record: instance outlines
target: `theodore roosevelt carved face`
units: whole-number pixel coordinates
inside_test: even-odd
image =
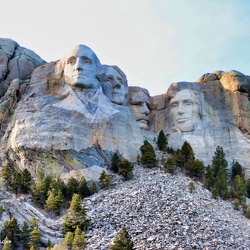
[[[101,65],[99,60],[94,52],[88,47],[84,45],[77,45],[70,51],[66,55],[63,59],[64,63],[64,81],[73,88],[79,88],[98,89],[98,81],[96,76],[100,69]]]
[[[178,92],[170,101],[170,119],[171,117],[173,127],[174,127],[178,129],[182,132],[189,132],[195,129],[194,128],[195,123],[201,120],[200,115],[200,104],[198,99],[196,95],[195,95],[193,91],[185,89]]]
[[[137,87],[129,87],[130,106],[132,110],[138,125],[141,129],[145,129],[146,130],[148,129],[148,125],[149,119],[148,120],[149,108],[149,94],[147,90],[143,88]]]
[[[126,76],[120,69],[119,67],[115,66],[113,66],[103,65],[104,75],[102,79],[102,86],[104,94],[108,97],[110,101],[116,104],[121,105],[125,105],[127,104],[128,90],[128,86]]]

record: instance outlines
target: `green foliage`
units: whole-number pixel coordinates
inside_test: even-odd
[[[250,178],[246,180],[246,195],[249,199],[250,198]]]
[[[92,194],[93,194],[97,192],[97,187],[94,181],[93,180],[90,186],[91,195]]]
[[[74,238],[74,234],[71,232],[67,232],[65,235],[64,242],[63,242],[66,247],[67,245],[67,248],[71,249],[72,247],[73,242]]]
[[[85,234],[78,226],[75,231],[74,238],[72,245],[72,249],[77,250],[82,250],[84,248],[85,244]]]
[[[215,188],[213,189],[212,190],[212,197],[215,199],[217,199],[219,195],[218,192],[219,191]]]
[[[111,184],[112,180],[112,176],[107,174],[106,171],[103,170],[99,178],[100,183],[104,186],[102,187],[109,187]]]
[[[18,222],[15,217],[12,217],[8,226],[8,230],[10,234],[10,237],[11,243],[13,247],[17,247],[17,244],[20,238],[20,231]]]
[[[167,147],[168,144],[167,139],[162,129],[159,133],[159,134],[157,138],[157,145],[160,151],[166,151]]]
[[[156,166],[157,162],[156,155],[153,146],[146,140],[145,140],[143,145],[140,147],[141,155],[141,163],[144,165],[146,165],[151,168]]]
[[[234,207],[237,211],[238,209],[239,211],[240,203],[239,199],[235,198],[234,203]]]
[[[3,167],[1,172],[1,176],[4,180],[4,184],[7,188],[11,187],[12,183],[12,178],[13,172],[14,172],[12,167],[11,167],[10,163],[6,163]]]
[[[40,231],[39,230],[38,226],[35,226],[31,232],[30,233],[30,242],[28,244],[29,246],[35,248],[33,249],[38,249],[38,248],[41,244],[41,237],[42,235]]]
[[[236,175],[233,182],[234,194],[239,200],[242,200],[245,196],[247,192],[245,183],[243,177],[239,176],[241,175]]]
[[[32,178],[31,174],[27,168],[26,168],[22,171],[21,184],[21,191],[25,193],[28,193],[30,191],[30,187],[32,182]]]
[[[118,152],[115,152],[112,158],[111,169],[114,173],[118,173],[119,171],[119,164],[121,161],[120,157],[119,156]]]
[[[74,194],[78,194],[79,192],[79,183],[75,178],[71,176],[68,180],[67,185],[67,193],[69,198],[71,199]]]
[[[0,204],[0,215],[5,211],[4,206]]]
[[[183,155],[184,159],[184,164],[189,160],[193,160],[195,159],[195,155],[193,150],[190,144],[186,141],[185,141],[182,146],[181,149],[181,154]]]
[[[184,167],[188,172],[189,176],[193,177],[194,176],[198,177],[202,177],[205,168],[203,162],[201,160],[195,159],[190,158],[184,165]]]
[[[164,164],[164,169],[168,172],[172,174],[173,174],[176,169],[176,161],[174,156],[171,156],[167,158]]]
[[[78,227],[82,230],[85,230],[89,225],[91,220],[87,219],[87,211],[82,205],[82,199],[80,195],[78,194],[74,194],[70,203],[70,206],[68,210],[67,216],[65,217],[64,222],[62,225],[62,230],[64,235],[66,235],[67,232],[74,232],[77,227]]]
[[[238,175],[244,179],[244,172],[243,168],[237,161],[233,161],[232,166],[231,180],[233,181],[237,175]]]
[[[189,182],[188,187],[191,194],[195,189],[195,186],[193,182]]]
[[[11,244],[11,242],[7,236],[6,236],[4,240],[4,241],[3,245],[4,243],[2,250],[11,250],[12,249]]]
[[[62,190],[55,191],[57,190],[53,188],[51,191],[48,191],[48,197],[45,204],[44,209],[46,211],[52,210],[58,215],[60,214],[61,208],[65,207],[64,204],[65,204],[65,200],[63,195],[61,191]]]
[[[246,218],[250,219],[250,204],[246,210],[246,213],[245,214]]]
[[[118,233],[114,240],[113,245],[112,243],[109,247],[109,250],[133,250],[133,242],[129,234],[124,226],[123,226]]]
[[[30,232],[29,225],[25,220],[23,223],[23,224],[20,237],[21,238],[21,242],[23,249],[26,249],[28,246]]]
[[[228,184],[227,172],[226,172],[225,168],[224,168],[221,166],[219,166],[217,175],[215,179],[215,186],[219,194],[222,198],[227,198]]]
[[[227,168],[228,164],[225,158],[225,154],[222,147],[219,146],[217,147],[212,160],[212,166],[214,174],[215,179],[219,174],[219,168],[222,167],[225,171],[226,172],[227,172]]]
[[[12,183],[12,189],[16,194],[20,192],[21,188],[22,178],[22,172],[20,171],[18,171],[14,176]]]
[[[91,192],[87,184],[86,180],[84,176],[82,176],[79,182],[79,187],[78,185],[79,193],[82,197],[83,198],[91,195]]]
[[[175,163],[176,161],[176,166],[180,168],[183,168],[186,161],[185,162],[185,157],[182,153],[180,149],[176,149],[178,150],[174,153]]]
[[[209,190],[214,187],[215,178],[214,177],[214,173],[212,168],[209,164],[206,169],[205,179],[204,180],[204,184],[208,190]]]
[[[122,160],[119,164],[119,175],[122,175],[124,179],[124,180],[128,180],[132,178],[134,175],[133,176],[134,165],[126,159]]]

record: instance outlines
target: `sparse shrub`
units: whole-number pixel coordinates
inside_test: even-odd
[[[195,189],[195,186],[193,182],[190,182],[188,185],[188,187],[191,194]]]
[[[238,198],[235,198],[234,203],[234,208],[237,210],[241,209],[239,208],[240,206],[240,202]]]

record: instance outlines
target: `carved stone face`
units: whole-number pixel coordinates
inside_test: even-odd
[[[98,82],[96,78],[96,74],[99,69],[98,61],[99,61],[95,54],[91,49],[84,45],[78,45],[67,54],[65,58],[64,75],[65,82],[73,88],[76,87],[93,89],[97,89],[98,87]]]
[[[138,125],[141,129],[145,129],[146,130],[148,129],[148,125],[149,119],[148,120],[149,108],[149,95],[148,95],[141,89],[138,91],[131,91],[131,87],[129,92],[130,96],[130,106],[132,110]]]
[[[117,71],[116,69],[111,66],[107,66],[109,67],[106,67],[105,75],[102,80],[102,85],[104,94],[110,99],[110,101],[119,105],[125,105],[126,101],[126,97],[128,93],[128,87],[126,82],[123,78]]]
[[[173,124],[173,126],[178,128],[183,132],[188,132],[194,130],[194,124],[198,121],[200,121],[199,110],[198,100],[194,93],[192,91],[188,90],[182,90],[176,94],[174,98],[171,99],[170,104],[170,114]]]

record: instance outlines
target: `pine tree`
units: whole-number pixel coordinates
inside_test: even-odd
[[[159,133],[159,134],[157,138],[157,145],[160,151],[166,151],[167,147],[168,144],[167,139],[162,129]]]
[[[244,179],[244,172],[243,167],[237,162],[239,161],[233,161],[232,166],[231,181],[233,181],[237,175],[238,175]]]
[[[250,198],[250,178],[246,180],[246,195],[249,199]]]
[[[119,156],[118,152],[115,152],[112,158],[111,169],[114,173],[118,173],[119,171],[119,164],[121,161],[120,157]]]
[[[109,250],[133,250],[133,242],[129,234],[124,226],[123,226],[118,233],[114,240],[113,245],[112,243],[109,247]]]
[[[3,167],[1,172],[1,176],[4,180],[4,185],[8,188],[12,186],[12,180],[13,170],[10,164],[11,163],[6,163]]]
[[[37,220],[35,216],[32,216],[31,220],[30,221],[30,231],[32,231],[35,227],[39,227],[38,226]]]
[[[156,166],[157,162],[156,155],[153,146],[146,140],[145,140],[143,145],[140,147],[141,155],[141,163],[144,165],[146,165],[151,168]]]
[[[192,177],[194,176],[199,177],[201,178],[204,172],[204,165],[202,161],[197,159],[190,159],[185,163],[184,167],[188,172],[189,176]]]
[[[176,169],[176,164],[175,157],[173,156],[171,156],[167,158],[164,164],[164,167],[166,171],[172,174],[173,174]]]
[[[72,245],[72,249],[77,250],[82,250],[84,248],[85,244],[85,234],[78,226],[75,231],[74,238]]]
[[[13,247],[17,247],[17,244],[19,240],[20,236],[20,231],[18,222],[15,217],[12,217],[9,224],[8,229],[8,230],[10,234],[10,240]]]
[[[91,192],[87,184],[86,180],[84,176],[82,176],[79,182],[79,188],[78,186],[79,192],[79,193],[82,197],[83,198],[91,195]]]
[[[125,181],[126,179],[126,181],[130,179],[134,176],[133,174],[134,166],[131,162],[130,163],[128,159],[126,159],[122,160],[119,164],[119,175],[122,175]]]
[[[21,237],[21,242],[23,249],[26,249],[28,246],[30,231],[28,223],[25,221],[24,220],[21,232],[21,234],[20,239]]]
[[[102,187],[109,187],[111,185],[112,179],[111,175],[109,175],[106,173],[107,172],[103,170],[99,178],[100,183],[104,186]]]
[[[225,154],[222,147],[219,146],[217,147],[212,160],[212,166],[214,174],[214,177],[217,177],[218,176],[219,168],[222,167],[227,173],[227,168],[228,164],[225,158]]]
[[[65,235],[64,242],[63,242],[65,246],[67,246],[68,249],[71,249],[72,247],[73,242],[74,238],[74,234],[71,232],[67,232]]]
[[[22,171],[21,186],[21,191],[25,193],[28,193],[29,192],[32,180],[32,178],[31,174],[27,168],[26,168]]]
[[[228,182],[227,173],[225,169],[223,168],[225,167],[219,166],[217,176],[215,179],[215,186],[219,194],[222,198],[227,198],[228,194],[227,195],[228,191]]]
[[[14,176],[12,183],[12,189],[15,193],[15,194],[19,193],[21,189],[22,177],[22,173],[21,171],[17,171]]]
[[[235,192],[235,196],[241,201],[245,196],[247,192],[246,187],[244,180],[240,175],[236,175],[234,179],[233,184]]]
[[[12,249],[11,242],[7,236],[6,236],[4,240],[4,241],[3,245],[4,243],[2,250],[11,250]]]
[[[206,169],[205,179],[204,180],[204,184],[208,190],[209,190],[214,187],[214,182],[215,182],[213,169],[212,168],[209,164]]]
[[[37,249],[41,244],[41,235],[42,235],[40,231],[39,230],[38,225],[37,227],[36,225],[30,233],[30,242],[28,244],[29,246],[35,248],[33,249]]]
[[[92,194],[93,194],[97,192],[97,187],[94,181],[93,180],[90,186],[91,195]]]
[[[79,184],[79,183],[75,178],[71,176],[68,180],[67,185],[67,192],[70,199],[71,199],[73,195],[79,193],[79,188],[78,190]]]
[[[182,146],[180,151],[184,158],[184,164],[189,160],[193,160],[195,159],[195,155],[193,150],[190,144],[186,141],[185,141]]]
[[[50,239],[48,239],[47,246],[46,250],[51,250],[52,248],[52,244]]]
[[[182,169],[183,168],[186,161],[185,157],[182,153],[180,149],[176,149],[178,150],[175,152],[173,156],[175,160],[176,164],[176,166]]]
[[[56,207],[56,202],[55,198],[56,194],[56,190],[54,189],[50,190],[52,191],[48,191],[48,197],[45,203],[44,209],[45,211],[54,210]]]
[[[64,222],[62,225],[62,230],[64,235],[66,235],[67,232],[74,232],[77,227],[78,226],[81,230],[85,230],[89,225],[91,220],[87,219],[87,211],[82,205],[82,199],[80,195],[78,194],[74,194],[70,203],[70,207],[69,207],[67,215],[64,220]]]

